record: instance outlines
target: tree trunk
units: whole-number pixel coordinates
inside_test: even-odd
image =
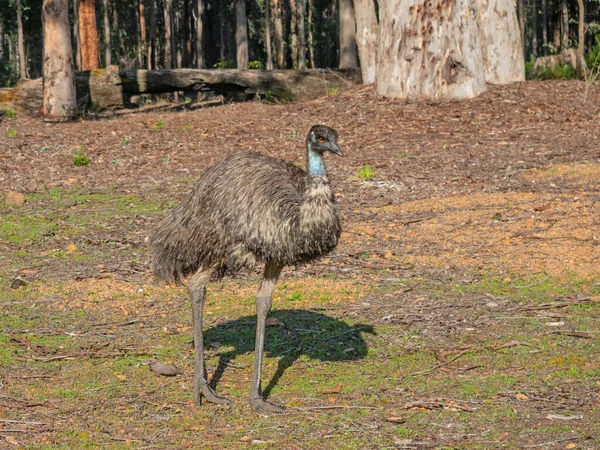
[[[296,0],[289,0],[290,4],[291,17],[290,24],[290,44],[291,48],[292,68],[296,68],[298,57],[298,46],[297,23],[297,13]]]
[[[310,65],[311,69],[315,68],[314,44],[313,33],[312,31],[313,29],[312,2],[312,0],[308,0],[308,15],[307,19],[308,31],[308,45]]]
[[[522,45],[524,54],[525,54],[525,13],[524,0],[517,0],[518,10],[519,21],[521,40]]]
[[[23,31],[22,8],[21,0],[17,0],[17,17],[18,39],[19,71],[21,79],[27,78],[28,74],[27,69],[27,62],[25,54],[24,37]]]
[[[183,67],[191,68],[193,65],[194,53],[192,49],[193,33],[194,26],[193,17],[193,6],[191,2],[192,0],[184,0],[183,34],[184,44],[184,58]]]
[[[561,28],[562,32],[561,45],[561,50],[565,49],[569,47],[569,20],[568,7],[567,0],[561,0]]]
[[[271,47],[270,25],[269,8],[269,0],[265,0],[265,44],[267,56],[267,60],[266,65],[267,70],[273,70],[273,65]]]
[[[297,23],[298,45],[298,70],[306,70],[306,54],[305,31],[305,0],[296,0],[297,12]]]
[[[181,27],[181,8],[175,8],[174,21],[172,32],[172,37],[174,45],[173,51],[175,56],[175,67],[180,68],[182,67],[182,55],[181,46],[179,42],[179,39]]]
[[[586,65],[584,53],[585,49],[585,8],[583,0],[577,0],[579,9],[578,37],[577,61],[576,68],[577,74],[579,78],[584,78],[585,76]]]
[[[96,19],[95,0],[78,0],[79,35],[81,44],[80,48],[81,54],[81,67],[83,71],[88,70],[97,69],[99,66],[98,35],[96,23]]]
[[[370,84],[374,83],[376,79],[377,56],[377,49],[379,33],[379,26],[375,10],[375,5],[373,0],[354,0],[354,8],[356,17],[358,53],[360,58],[361,71],[364,84]]]
[[[477,96],[486,90],[479,32],[473,12],[473,3],[469,0],[455,0],[450,8],[445,0],[389,0],[380,4],[380,43],[378,51],[377,80],[377,92],[385,96],[406,99],[411,101],[469,98]]]
[[[3,17],[0,17],[0,61],[4,61],[4,21]]]
[[[104,31],[105,49],[105,67],[111,66],[111,38],[110,31],[109,8],[109,0],[103,0]]]
[[[74,16],[73,25],[73,35],[75,40],[74,57],[74,69],[80,71],[81,69],[81,41],[79,31],[79,23],[78,4],[78,0],[73,0],[73,18]]]
[[[166,68],[168,69],[174,67],[173,57],[174,53],[173,52],[172,25],[173,0],[164,0],[164,8],[163,12],[164,16],[165,34],[164,62]]]
[[[547,26],[548,28],[547,21],[547,0],[542,0],[542,44],[543,46],[542,51],[543,55],[547,55],[548,53],[548,43]]]
[[[72,53],[67,0],[44,0],[42,10],[44,46],[43,71],[44,75],[43,84],[43,102],[42,111],[43,115],[64,117],[73,115],[76,111],[76,96]]]
[[[514,0],[475,0],[477,20],[480,34],[485,76],[486,82],[494,84],[506,84],[525,80],[524,56],[520,39],[519,26],[516,14]]]
[[[196,25],[195,44],[195,56],[196,67],[201,70],[204,66],[203,36],[204,28],[203,24],[204,18],[204,0],[195,0],[195,21]]]
[[[157,68],[156,53],[157,55],[156,42],[156,0],[149,0],[149,21],[150,29],[148,39],[147,51],[148,57],[148,63],[147,65],[148,69],[153,69]]]
[[[356,29],[353,0],[339,0],[340,28],[339,34],[340,40],[340,57],[339,68],[354,68],[358,67],[356,41]],[[384,6],[382,1],[382,7]]]
[[[145,67],[146,45],[146,38],[147,32],[145,14],[145,0],[139,0],[139,26],[140,32],[138,44],[139,51],[138,56],[138,61],[139,67]]]
[[[283,27],[281,15],[281,0],[273,0],[273,11],[274,33],[274,38],[276,58],[276,66],[279,70],[284,68],[284,50],[283,31]]]
[[[531,0],[533,12],[532,13],[532,55],[537,58],[538,52],[538,40],[537,33],[538,35],[537,19],[538,13],[536,0]]]
[[[239,69],[247,69],[249,61],[248,46],[247,15],[246,17],[246,0],[236,0],[235,6],[236,12],[236,31],[235,35],[236,39],[236,45],[237,67]]]

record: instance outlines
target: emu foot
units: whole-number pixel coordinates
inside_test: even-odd
[[[229,404],[232,402],[228,399],[220,396],[215,393],[208,385],[200,386],[200,394],[197,399],[197,403],[200,404],[201,402],[201,397],[204,397],[208,402],[216,404]]]
[[[285,407],[269,402],[261,398],[250,398],[249,402],[252,409],[257,412],[283,413],[285,412]]]

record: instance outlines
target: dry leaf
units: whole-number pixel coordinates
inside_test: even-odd
[[[338,385],[333,388],[323,390],[322,393],[327,394],[336,394],[340,392],[343,386],[342,387],[342,383],[339,383]]]
[[[244,436],[239,440],[242,442],[251,442],[252,439],[248,436]]]
[[[18,192],[12,192],[12,191],[7,193],[5,199],[5,203],[8,205],[21,205],[25,202],[25,198],[23,194]]]
[[[174,376],[180,374],[181,370],[173,364],[166,364],[158,360],[155,360],[151,362],[150,361],[149,366],[152,371],[159,375],[166,376]]]
[[[74,244],[68,244],[66,248],[68,253],[72,253],[77,251],[78,249],[78,247]]]
[[[391,258],[393,255],[394,254],[390,251],[389,250],[386,254],[385,252],[384,258],[387,259]]]
[[[519,394],[516,394],[516,398],[519,400],[527,401],[530,398],[526,395],[521,393],[517,393]]]
[[[576,444],[574,443],[570,443],[566,445],[565,448],[568,449],[572,449],[576,447]]]
[[[406,420],[405,418],[397,416],[390,416],[385,419],[387,422],[396,423],[400,424],[405,422]]]
[[[506,440],[507,436],[508,438],[508,434],[509,433],[505,432],[501,434],[497,439],[498,442],[502,442],[502,441]]]

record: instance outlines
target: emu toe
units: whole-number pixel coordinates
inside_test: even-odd
[[[201,401],[201,397],[205,398],[208,402],[216,404],[230,404],[231,402],[228,398],[222,397],[218,395],[207,385],[200,388],[201,395],[198,399],[198,405]]]
[[[261,398],[250,398],[249,402],[252,409],[257,412],[284,413],[286,409],[282,406],[269,402]]]

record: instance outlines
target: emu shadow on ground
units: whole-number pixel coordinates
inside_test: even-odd
[[[276,319],[284,325],[267,326],[264,350],[267,357],[280,357],[275,374],[263,390],[264,397],[268,398],[272,390],[284,373],[302,355],[323,361],[354,361],[366,358],[368,346],[361,333],[377,334],[372,325],[364,324],[350,325],[344,321],[316,312],[295,309],[273,310],[269,315],[271,320]],[[229,363],[239,355],[254,352],[256,316],[252,315],[220,324],[205,331],[204,343],[206,347],[214,347],[225,349],[217,352],[219,361],[209,385],[214,389],[222,377]],[[232,346],[233,350],[225,350]]]

